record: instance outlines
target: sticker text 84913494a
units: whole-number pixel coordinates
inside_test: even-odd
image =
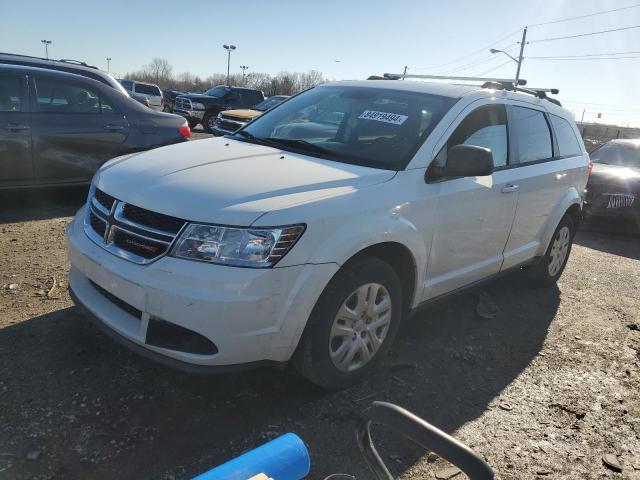
[[[359,119],[371,120],[399,125],[402,125],[406,120],[409,116],[397,114],[385,112],[367,110],[358,116]]]

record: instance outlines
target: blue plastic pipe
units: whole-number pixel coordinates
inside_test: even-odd
[[[192,480],[247,480],[261,473],[275,480],[302,480],[310,471],[310,459],[307,448],[299,437],[292,433],[287,433],[207,472],[201,474]]]

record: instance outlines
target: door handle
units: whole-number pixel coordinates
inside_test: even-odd
[[[503,193],[510,193],[515,192],[519,189],[519,185],[515,184],[508,184],[504,186],[501,191]]]
[[[28,130],[31,128],[28,126],[11,123],[6,125],[3,128],[3,130],[10,131],[21,131]]]
[[[555,175],[555,180],[558,181],[566,177],[567,173],[559,173]]]
[[[104,129],[110,131],[120,131],[124,129],[124,127],[119,125],[109,124],[105,126]]]

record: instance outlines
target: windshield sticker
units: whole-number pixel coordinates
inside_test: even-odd
[[[406,120],[409,116],[377,111],[366,110],[357,118],[362,119],[378,121],[398,125],[402,125]]]

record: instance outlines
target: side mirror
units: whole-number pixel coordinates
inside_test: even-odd
[[[447,165],[442,167],[433,167],[433,174],[436,178],[449,177],[459,177],[482,176],[491,175],[494,170],[494,165],[492,151],[488,148],[478,146],[461,144],[453,147],[448,151],[447,160]]]

